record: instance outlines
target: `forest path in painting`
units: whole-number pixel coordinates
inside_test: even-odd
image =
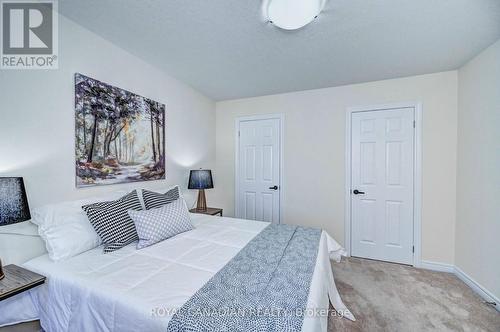
[[[75,74],[76,146],[76,171],[78,187],[163,179],[165,178],[165,132],[165,105],[122,89],[107,84],[80,74]]]
[[[126,166],[120,168],[119,174],[114,174],[115,178],[106,180],[106,183],[109,184],[121,183],[129,181],[140,181],[141,179],[141,174],[137,168],[136,166]]]

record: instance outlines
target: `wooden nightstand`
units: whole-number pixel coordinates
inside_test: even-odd
[[[46,279],[45,277],[36,273],[30,271],[21,267],[12,264],[3,267],[3,269],[5,276],[4,278],[0,280],[0,301],[4,300],[15,295],[31,289],[44,283]]]
[[[215,215],[220,214],[221,218],[223,215],[223,209],[219,208],[213,208],[207,207],[207,209],[205,210],[199,210],[196,208],[189,210],[192,214],[193,213],[203,214],[215,216]]]

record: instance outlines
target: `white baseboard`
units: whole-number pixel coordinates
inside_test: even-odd
[[[420,263],[419,267],[425,269],[442,272],[454,273],[455,271],[455,267],[451,264],[435,262],[422,260]]]
[[[493,306],[496,310],[500,311],[500,299],[498,298],[492,293],[478,283],[463,271],[459,268],[455,266],[454,270],[456,276],[466,284],[485,300],[489,302],[495,302],[497,306]]]
[[[451,264],[435,262],[422,260],[418,266],[420,268],[436,271],[442,272],[453,273],[468,286],[473,290],[487,302],[495,302],[497,306],[493,306],[496,310],[500,311],[500,300],[492,293],[478,283],[463,271],[459,268]]]

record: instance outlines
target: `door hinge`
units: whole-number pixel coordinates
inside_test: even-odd
[[[413,245],[412,247],[412,253],[416,252],[415,251],[415,247]]]
[[[413,128],[416,128],[416,122],[414,119],[413,124]]]
[[[240,131],[238,131],[238,137],[240,137]]]

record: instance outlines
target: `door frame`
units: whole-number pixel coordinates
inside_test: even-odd
[[[283,203],[284,199],[284,190],[285,186],[284,175],[284,123],[285,117],[284,113],[275,113],[271,114],[264,114],[236,117],[235,120],[235,129],[234,133],[235,137],[235,199],[235,216],[240,219],[239,203],[239,158],[240,154],[239,143],[239,128],[241,122],[275,119],[279,119],[280,123],[279,148],[280,148],[279,167],[280,171],[279,188],[279,203],[280,207],[279,216],[279,224],[283,223],[284,207]]]
[[[350,107],[346,109],[346,137],[345,154],[346,158],[345,167],[345,211],[344,230],[345,248],[348,256],[351,255],[352,240],[351,235],[352,231],[351,194],[351,156],[352,114],[358,112],[362,112],[382,110],[389,110],[405,108],[414,108],[414,116],[415,124],[414,137],[413,178],[414,182],[413,203],[413,244],[414,248],[413,259],[413,267],[421,267],[421,226],[422,204],[422,102],[402,102],[400,103],[394,103],[362,106]]]

